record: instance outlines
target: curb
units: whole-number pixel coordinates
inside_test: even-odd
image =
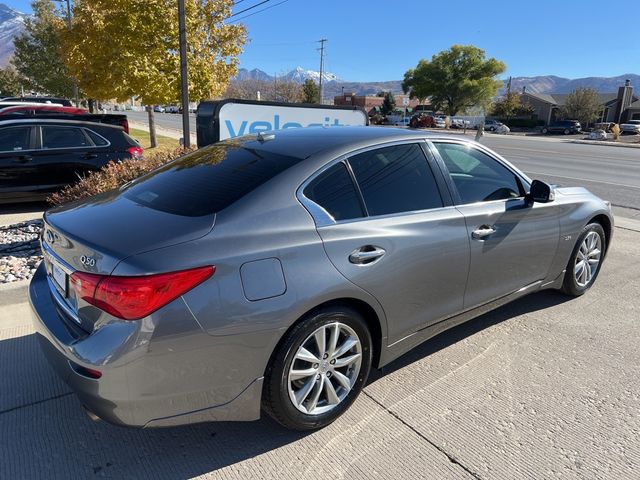
[[[23,303],[28,302],[27,295],[30,280],[22,280],[8,283],[0,284],[0,308]]]
[[[636,148],[640,148],[640,143],[622,143],[606,141],[590,140],[567,140],[566,143],[583,144],[591,145],[610,146],[617,147]]]

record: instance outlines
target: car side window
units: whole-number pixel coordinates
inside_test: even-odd
[[[106,140],[101,136],[91,130],[87,129],[85,129],[85,131],[89,136],[93,142],[95,146],[103,146],[108,145],[108,141]]]
[[[306,186],[303,192],[304,196],[320,206],[337,221],[358,218],[365,216],[355,187],[346,167],[343,163],[338,163],[320,174]]]
[[[42,149],[65,148],[69,148],[89,146],[91,145],[81,128],[73,127],[43,126],[42,129]]]
[[[433,173],[422,150],[418,144],[406,144],[376,149],[352,156],[348,161],[351,166],[361,191],[369,215],[373,216],[443,207],[443,202]]]
[[[483,152],[471,146],[454,143],[433,143],[445,164],[456,187],[463,203],[471,203],[521,197],[524,193],[515,174],[499,162]]]
[[[31,127],[27,126],[21,127],[6,127],[0,129],[0,152],[9,152],[27,150],[30,148],[30,139]]]

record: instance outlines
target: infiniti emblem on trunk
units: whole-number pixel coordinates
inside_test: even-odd
[[[53,234],[49,229],[46,233],[47,240],[50,244],[54,243],[54,236]]]

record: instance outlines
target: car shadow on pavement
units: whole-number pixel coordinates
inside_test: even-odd
[[[393,372],[401,369],[413,363],[452,345],[485,329],[520,315],[545,309],[568,301],[572,298],[555,290],[545,290],[528,295],[453,328],[445,331],[428,340],[386,366],[382,369],[371,373],[369,383],[374,382]]]
[[[84,412],[78,399],[50,368],[41,350],[35,333],[0,341],[0,478],[87,478],[95,475],[108,478],[192,478],[274,450],[305,437],[305,433],[289,431],[268,418],[253,422],[223,422],[147,430],[119,427],[103,422],[92,422]]]
[[[102,422],[93,423],[83,411],[79,401],[49,367],[41,352],[35,333],[0,341],[0,478],[7,478],[86,478],[94,475],[109,478],[190,478],[226,467],[263,454],[267,462],[278,462],[272,451],[301,439],[308,434],[288,431],[267,417],[255,422],[242,423],[224,422],[158,429],[143,430],[118,427]],[[381,372],[373,372],[369,382],[374,382],[395,371],[491,326],[519,315],[562,303],[569,298],[555,292],[541,292],[524,298],[436,336],[389,365]]]

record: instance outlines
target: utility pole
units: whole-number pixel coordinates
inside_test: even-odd
[[[181,96],[182,112],[183,134],[183,146],[188,149],[191,145],[190,139],[189,116],[188,74],[187,69],[187,47],[185,19],[185,0],[178,0],[179,39],[180,57],[181,81]]]
[[[323,79],[324,57],[324,43],[328,40],[323,38],[318,41],[320,44],[320,65],[319,88],[319,103],[322,104],[323,102]]]

